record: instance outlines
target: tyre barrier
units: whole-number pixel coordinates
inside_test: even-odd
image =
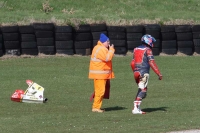
[[[113,44],[114,44],[115,50],[115,54],[124,55],[127,53],[126,42],[126,31],[125,27],[121,26],[107,26],[108,36],[110,40],[110,43]]]
[[[200,25],[195,25],[192,27],[192,31],[193,39],[194,46],[193,49],[194,47],[194,52],[197,52],[195,53],[200,54]]]
[[[54,55],[56,53],[55,50],[55,44],[54,33],[54,29],[55,27],[53,23],[33,23],[33,25],[35,33],[37,43],[38,53],[50,55]]]
[[[15,26],[7,26],[1,27],[1,29],[3,37],[3,44],[6,56],[7,54],[16,55],[21,55],[20,48],[19,30],[19,29],[18,25],[13,25]]]
[[[61,54],[74,55],[74,45],[73,36],[72,27],[70,26],[55,26],[55,46],[56,52],[57,54]]]
[[[178,52],[188,55],[192,55],[193,53],[193,38],[192,29],[191,25],[179,25],[175,26],[175,29],[177,37],[177,52]]]
[[[161,35],[160,36],[161,30],[161,29],[160,25],[156,24],[146,24],[148,25],[144,25],[145,29],[145,34],[149,34],[153,36],[156,40],[155,44],[154,42],[154,47],[152,49],[153,54],[155,55],[159,55],[160,53],[161,45],[160,41]]]
[[[20,42],[21,54],[24,55],[24,54],[31,55],[38,55],[38,51],[36,37],[34,27],[31,25],[28,25],[24,26],[19,26],[20,39],[21,43]]]
[[[143,25],[121,26],[109,26],[104,23],[102,24],[83,24],[76,27],[71,26],[67,25],[63,26],[56,25],[52,23],[34,23],[29,25],[22,25],[2,26],[0,28],[0,57],[4,55],[34,55],[36,56],[40,54],[52,55],[56,54],[75,55],[73,54],[84,55],[91,55],[92,49],[97,43],[99,39],[100,34],[103,33],[107,35],[110,39],[111,44],[114,44],[116,50],[115,54],[121,55],[125,55],[129,52],[133,52],[133,49],[141,44],[141,37],[145,34],[149,34],[153,36],[157,41],[156,41],[152,50],[154,55],[158,56],[162,53],[169,55],[175,55],[178,53],[182,53],[186,55],[192,55],[195,53],[200,54],[200,25],[170,25],[148,24]]]
[[[142,37],[145,33],[144,25],[135,25],[133,26],[126,26],[126,41],[127,51],[132,52],[133,52],[133,49],[138,46],[141,45],[141,39]]]
[[[91,28],[89,24],[84,24],[86,25],[80,25],[80,26],[75,28],[74,31],[74,46],[75,54],[80,55],[90,55],[91,53],[92,41],[92,37]]]
[[[168,55],[173,55],[177,54],[177,38],[175,30],[175,26],[173,25],[164,25],[162,26],[161,27],[161,41],[162,39],[161,46],[161,52]]]
[[[90,25],[90,26],[92,37],[92,39],[91,52],[92,50],[97,43],[99,39],[101,33],[103,33],[108,36],[107,29],[107,28],[106,24],[94,24]]]

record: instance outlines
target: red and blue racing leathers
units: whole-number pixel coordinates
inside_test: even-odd
[[[145,45],[141,45],[137,47],[136,47],[133,52],[133,60],[131,61],[131,65],[133,72],[134,70],[134,76],[137,84],[138,82],[139,84],[139,79],[143,77],[145,73],[149,74],[150,68],[150,66],[157,75],[158,75],[160,80],[161,80],[162,76],[155,62],[154,57],[152,53],[151,47],[150,49],[149,47]]]

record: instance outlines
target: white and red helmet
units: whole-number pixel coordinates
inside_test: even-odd
[[[147,35],[144,35],[141,39],[142,42],[150,46],[150,47],[154,47],[154,44],[152,43],[156,42],[156,39],[150,35],[149,34],[145,34]]]

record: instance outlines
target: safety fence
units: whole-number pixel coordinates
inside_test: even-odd
[[[96,45],[101,33],[106,34],[110,39],[111,44],[114,44],[115,48],[115,54],[124,55],[128,52],[132,52],[135,47],[141,45],[141,37],[145,34],[149,34],[155,37],[156,41],[152,50],[154,55],[160,55],[160,53],[171,55],[175,55],[179,52],[188,55],[193,55],[194,52],[200,55],[200,25],[169,25],[147,24],[143,25],[123,26],[108,26],[105,24],[94,24],[90,25],[88,24],[80,25],[77,27],[67,26],[59,26],[52,23],[32,23],[34,24],[19,26],[20,25],[4,26],[0,26],[0,56],[7,55],[18,55],[16,56],[25,55],[37,55],[41,53],[48,55],[60,54],[73,55],[75,54],[80,55],[90,55],[93,48]]]

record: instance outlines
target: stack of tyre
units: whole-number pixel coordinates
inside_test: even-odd
[[[133,49],[138,46],[141,45],[141,39],[144,34],[144,26],[142,25],[135,25],[131,26],[126,26],[126,35],[127,45],[127,49],[129,52],[133,52]]]
[[[21,39],[21,54],[24,55],[38,55],[38,52],[36,39],[34,29],[32,25],[27,25],[25,26],[19,26],[19,30]]]
[[[55,26],[55,43],[56,53],[59,54],[73,55],[74,53],[73,36],[73,32],[71,31],[73,31],[71,26]]]
[[[159,55],[161,50],[161,39],[160,41],[161,37],[161,33],[160,35],[161,31],[161,29],[160,25],[156,24],[146,24],[148,25],[144,25],[145,29],[145,34],[148,34],[152,36],[156,39],[156,43],[155,41],[154,46],[152,49],[153,55]]]
[[[3,36],[4,44],[5,51],[5,55],[15,55],[19,56],[21,54],[20,47],[20,42],[19,29],[18,25],[14,25],[12,26],[5,26],[1,27],[2,32]]]
[[[76,27],[75,26],[74,32],[75,30],[74,37],[74,44],[75,54],[80,55],[91,55],[92,41],[92,36],[90,26],[89,24],[82,24],[84,25],[80,25]]]
[[[193,26],[192,27],[193,40],[194,46],[194,52],[197,52],[195,53],[200,54],[200,25],[195,25]]]
[[[92,36],[93,41],[92,42],[92,48],[96,45],[100,38],[100,34],[102,33],[106,35],[107,35],[107,28],[106,24],[92,24],[91,26],[90,24]]]
[[[3,52],[4,54],[3,49],[3,36],[0,28],[0,56],[3,56]]]
[[[33,23],[34,28],[37,42],[38,52],[39,53],[47,55],[51,55],[55,54],[55,50],[54,33],[54,24],[52,23]]]
[[[178,52],[186,55],[192,55],[193,53],[193,49],[194,45],[193,42],[193,37],[191,25],[177,25],[176,27],[175,25],[175,30],[177,38],[177,48]]]
[[[162,49],[161,52],[168,55],[172,55],[177,54],[177,46],[176,37],[175,26],[173,25],[162,25],[161,28],[161,37],[162,39],[161,46],[162,44],[161,49]]]
[[[115,54],[120,55],[126,55],[127,51],[126,42],[126,30],[124,26],[107,26],[107,28],[108,36],[110,40],[110,44],[114,44],[115,52]]]

